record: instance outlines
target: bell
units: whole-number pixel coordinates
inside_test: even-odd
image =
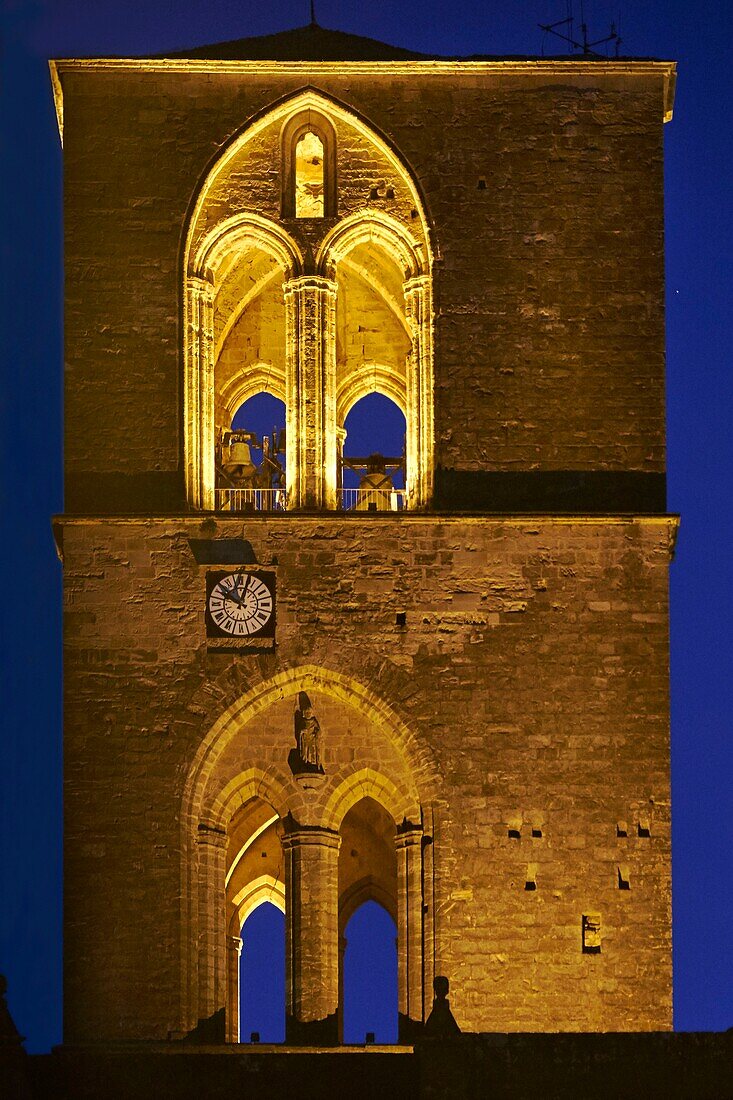
[[[250,447],[246,442],[234,441],[229,446],[223,458],[222,466],[227,475],[237,481],[247,481],[255,475],[256,468],[251,459]]]
[[[237,441],[230,445],[229,450],[228,463],[233,465],[248,466],[253,466],[251,458],[250,447],[246,442],[241,442]]]

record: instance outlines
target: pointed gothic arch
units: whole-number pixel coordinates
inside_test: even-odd
[[[385,133],[374,123],[351,105],[314,86],[306,86],[270,103],[248,118],[211,159],[199,179],[193,194],[186,222],[183,247],[184,263],[197,248],[208,227],[206,212],[217,184],[248,144],[259,138],[273,122],[282,128],[290,120],[311,113],[332,123],[351,125],[361,138],[373,142],[404,183],[411,208],[409,217],[412,228],[418,228],[424,242],[429,266],[439,254],[434,227],[423,190],[407,159]]]
[[[340,439],[344,429],[338,418],[337,390],[345,384],[360,389],[359,382],[344,375],[368,374],[375,356],[341,365],[336,350],[336,328],[341,311],[338,279],[361,279],[360,293],[374,296],[393,359],[387,366],[407,417],[407,506],[420,509],[430,502],[433,483],[433,326],[431,233],[419,184],[408,164],[381,132],[349,107],[310,87],[274,104],[246,123],[210,165],[192,202],[183,254],[185,289],[184,316],[184,460],[188,503],[205,511],[217,507],[216,420],[229,405],[212,395],[215,386],[233,387],[236,356],[224,354],[228,340],[236,349],[236,332],[254,312],[254,303],[269,303],[279,316],[274,354],[265,357],[277,379],[284,379],[288,452],[285,477],[288,507],[333,508],[340,506]],[[319,226],[313,242],[296,241],[298,219],[294,217],[294,157],[298,139],[306,132],[315,134],[323,149],[323,208]],[[352,180],[340,202],[338,192],[339,156],[344,176],[357,170],[339,146],[338,128],[347,129],[376,160],[368,172],[386,175],[392,181],[381,196],[375,187],[368,205],[353,207],[368,180]],[[280,160],[279,191],[250,165],[250,159],[269,155]],[[231,272],[235,256],[265,257],[239,284]],[[238,388],[250,394],[254,383],[252,363],[238,369]],[[390,267],[390,278],[380,278],[380,264]]]
[[[325,925],[323,951],[316,962],[323,972],[316,983],[305,979],[313,956],[301,950],[298,937],[307,935],[308,922],[316,917],[297,908],[337,890],[339,828],[350,808],[367,798],[382,806],[395,823],[395,851],[401,879],[399,910],[402,1013],[418,1021],[422,1010],[425,967],[434,956],[432,921],[424,918],[424,900],[419,869],[422,856],[423,820],[431,821],[438,788],[437,772],[426,749],[392,707],[374,691],[345,674],[314,665],[290,668],[252,687],[229,705],[203,738],[188,771],[181,812],[182,1030],[223,1011],[226,1004],[226,1035],[235,1034],[234,992],[236,986],[231,946],[236,938],[222,908],[227,888],[227,825],[235,813],[247,813],[250,800],[259,800],[271,808],[267,828],[276,827],[283,848],[284,870],[279,896],[285,896],[288,936],[291,1017],[307,1016],[309,990],[315,988],[338,1001],[338,908],[336,892],[330,908],[318,910],[318,926],[328,912],[333,936]],[[308,795],[287,779],[282,767],[239,766],[257,755],[263,718],[275,706],[292,714],[291,700],[302,690],[364,716],[383,747],[374,759],[385,759],[385,766],[360,767],[345,757],[331,766],[322,795]],[[237,910],[265,897],[272,884],[255,882],[248,870],[228,887],[237,890]],[[302,887],[298,875],[315,875],[319,886]],[[240,846],[236,832],[228,848],[236,854]],[[403,764],[389,765],[389,752]],[[417,937],[416,922],[425,930]],[[386,770],[399,767],[391,776]]]
[[[190,504],[203,509],[212,509],[215,504],[215,392],[216,342],[215,305],[218,288],[217,276],[221,270],[227,271],[227,262],[234,254],[264,256],[285,281],[302,270],[302,255],[297,244],[284,229],[275,222],[253,213],[240,213],[218,223],[207,233],[186,265],[184,320],[184,448],[187,494]],[[260,278],[260,286],[273,282],[270,270],[266,279]],[[242,379],[249,396],[256,391]],[[276,366],[273,372],[276,377],[284,372]]]

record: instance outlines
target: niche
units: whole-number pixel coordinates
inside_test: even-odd
[[[589,913],[582,916],[582,952],[588,954],[597,954],[601,952],[601,916],[597,913]]]

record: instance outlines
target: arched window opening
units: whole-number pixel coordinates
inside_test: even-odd
[[[228,1042],[250,1041],[251,1031],[262,1031],[257,1020],[241,1019],[241,1004],[260,1015],[259,989],[265,984],[275,992],[265,992],[265,1005],[273,999],[284,1014],[283,968],[284,934],[282,920],[277,934],[277,919],[260,909],[270,910],[274,905],[282,916],[286,904],[280,818],[270,803],[259,797],[247,799],[232,815],[227,828],[225,888],[227,917],[226,1006],[226,1038]],[[264,952],[269,952],[266,983],[257,970]],[[269,1008],[265,1014],[264,1033],[272,1034],[272,1020]]]
[[[241,930],[242,948],[240,960],[240,1042],[281,1043],[285,1041],[285,916],[275,905],[263,901],[246,919]]]
[[[396,931],[397,903],[397,860],[395,842],[396,830],[393,817],[372,797],[364,797],[349,810],[341,823],[338,877],[339,884],[340,984],[340,1030],[343,1043],[364,1043],[366,1032],[373,1032],[377,1042],[395,1043],[398,1035],[398,991]]]
[[[367,1033],[372,1033],[377,1044],[396,1044],[398,1040],[397,962],[396,923],[383,907],[374,901],[366,901],[352,916],[345,929],[345,947],[343,969],[343,1043],[348,1044],[364,1044]]]
[[[217,480],[221,489],[219,507],[229,511],[277,511],[285,509],[286,459],[285,426],[286,415],[285,402],[267,393],[259,393],[245,401],[239,408],[232,419],[230,428],[222,430],[217,458]]]
[[[404,505],[405,475],[405,445],[406,423],[404,414],[394,401],[380,393],[371,393],[358,400],[348,414],[344,425],[343,450],[341,458],[342,478],[341,496],[343,509],[365,511],[379,511],[400,510]]]
[[[295,151],[295,217],[300,218],[319,218],[324,216],[325,203],[324,146],[318,135],[311,131],[305,131],[297,141]]]
[[[336,156],[337,135],[334,125],[326,115],[316,111],[300,111],[288,120],[282,131],[282,217],[287,218],[335,218],[337,211]]]
[[[264,389],[286,400],[290,451],[288,466],[288,508],[339,508],[344,418],[356,399],[376,390],[394,399],[406,415],[405,499],[412,510],[427,507],[432,497],[434,459],[432,245],[418,184],[407,162],[372,128],[346,108],[309,88],[272,107],[222,152],[196,197],[182,262],[185,282],[183,410],[184,458],[187,499],[194,509],[234,511],[233,485],[223,480],[217,450],[240,401]],[[359,200],[353,184],[354,158],[339,158],[339,140],[349,149],[360,148],[359,165],[367,165],[376,198]],[[280,219],[272,212],[272,177],[263,178],[262,163],[277,166],[279,144]],[[247,439],[233,439],[245,461],[228,463],[251,474],[256,462],[246,461]],[[253,206],[271,213],[267,217],[248,208],[261,186],[263,200]],[[339,202],[339,165],[349,180]],[[373,385],[364,384],[363,374],[377,370]],[[304,222],[312,223],[304,239]]]

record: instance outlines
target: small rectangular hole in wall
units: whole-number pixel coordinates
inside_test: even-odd
[[[600,953],[601,949],[601,918],[599,913],[590,913],[582,915],[582,949],[583,953]]]
[[[543,834],[542,828],[538,826],[533,826],[531,832],[531,836],[534,838],[542,838]]]
[[[527,868],[525,884],[525,891],[533,891],[537,889],[536,879],[537,877],[537,864],[528,864]]]
[[[616,831],[617,837],[628,837],[628,831],[627,822],[623,821],[619,821],[617,824]]]
[[[619,864],[617,869],[618,875],[618,888],[622,890],[630,890],[630,874],[628,865],[623,864]]]
[[[400,627],[406,627],[406,612],[397,612],[396,615],[396,625]]]
[[[650,837],[650,822],[649,817],[643,816],[639,818],[638,827],[638,837]]]
[[[487,180],[483,177],[478,178],[477,190],[487,190]]]
[[[521,833],[519,828],[509,827],[507,831],[508,837],[512,839],[521,839]]]

